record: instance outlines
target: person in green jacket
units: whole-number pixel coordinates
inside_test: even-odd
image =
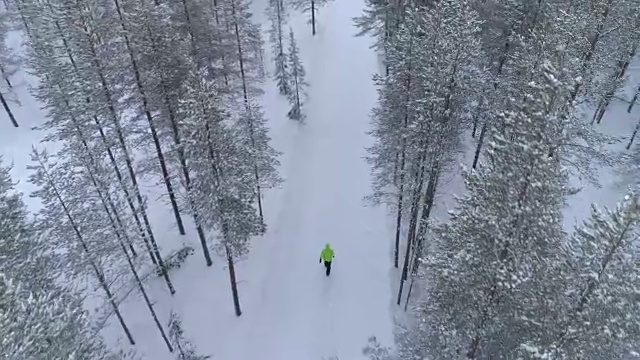
[[[330,275],[331,268],[331,264],[334,257],[335,257],[334,250],[331,248],[329,243],[327,243],[322,251],[320,255],[320,262],[321,264],[323,260],[326,270],[326,276]]]

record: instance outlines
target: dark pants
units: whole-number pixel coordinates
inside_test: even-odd
[[[331,261],[325,261],[324,263],[326,270],[326,276],[329,276],[330,275],[331,267]]]

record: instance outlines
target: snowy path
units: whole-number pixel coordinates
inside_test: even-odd
[[[353,37],[352,17],[359,15],[362,9],[362,0],[335,1],[321,11],[322,24],[316,37],[307,42],[302,32],[298,32],[303,54],[307,61],[310,102],[306,108],[307,121],[294,135],[286,178],[282,210],[270,226],[268,238],[272,245],[265,256],[269,263],[264,269],[261,282],[249,303],[246,312],[252,319],[246,323],[247,331],[242,355],[233,350],[235,359],[271,359],[278,360],[321,359],[337,355],[342,360],[358,359],[369,336],[374,335],[391,346],[392,318],[390,312],[389,248],[390,240],[385,209],[366,207],[361,198],[370,192],[370,169],[364,158],[370,139],[365,133],[369,126],[369,116],[377,97],[370,78],[377,66],[375,54],[369,47],[371,39]],[[318,263],[320,251],[327,241],[335,248],[336,256],[330,278],[325,276],[323,266]],[[254,306],[258,314],[249,314]]]

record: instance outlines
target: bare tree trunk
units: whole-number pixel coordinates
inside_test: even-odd
[[[19,127],[19,125],[16,120],[14,116],[5,99],[4,95],[0,92],[0,103],[1,101],[3,107],[8,115],[10,120],[14,127]]]
[[[162,325],[159,320],[151,302],[148,296],[143,284],[133,263],[130,257],[127,253],[124,244],[120,241],[120,246],[124,253],[129,267],[131,271],[134,276],[135,281],[144,299],[146,304],[157,327],[170,353],[174,351]]]
[[[592,120],[592,124],[596,122],[600,124],[610,102],[614,95],[617,88],[613,86],[606,94],[603,100],[599,103],[596,111]],[[629,51],[628,58],[623,61],[619,62],[619,68],[613,76],[613,80],[614,84],[618,81],[623,78],[624,74],[625,74],[630,63],[635,56],[636,52],[635,47]]]
[[[404,169],[405,163],[405,151],[403,145],[403,149],[401,153],[401,159],[399,181],[400,183],[398,191],[398,198],[396,220],[395,245],[394,243],[394,267],[398,268],[399,251],[400,237],[400,232],[402,221],[403,202],[405,173]]]
[[[13,88],[12,83],[11,83],[9,78],[4,69],[5,68],[0,67],[0,72],[5,80],[5,81],[9,87],[9,88]]]
[[[424,239],[431,211],[432,210],[435,198],[435,194],[440,176],[440,168],[438,164],[432,168],[432,169],[426,191],[425,198],[423,202],[423,207],[417,235],[416,236],[416,246],[414,251],[413,262],[411,270],[411,284],[407,296],[404,309],[406,312],[415,277],[417,274],[420,262],[419,263],[420,257],[423,251],[424,243]]]
[[[159,161],[163,179],[165,184],[180,235],[185,235],[185,231],[184,226],[171,180],[159,139],[157,130],[149,108],[147,96],[141,78],[139,67],[133,52],[125,23],[118,0],[114,0],[115,7],[119,17],[121,27],[123,31],[123,36],[128,53],[130,58],[136,84],[141,100],[145,116],[148,122],[157,156]]]
[[[234,21],[234,26],[237,44],[238,55],[242,84],[244,102],[247,113],[247,119],[249,127],[249,137],[252,149],[256,150],[254,130],[254,126],[252,116],[251,104],[249,103],[248,92],[244,67],[244,60],[238,23],[235,5],[235,0],[231,0],[232,8],[232,14]],[[256,183],[256,190],[259,214],[263,227],[263,233],[265,230],[261,194],[261,182],[256,161],[254,158],[254,175]]]
[[[87,257],[90,265],[100,285],[104,291],[128,340],[131,345],[135,345],[135,342],[125,322],[113,295],[110,290],[107,282],[102,272],[92,258],[91,253],[70,212],[55,183],[51,177],[45,165],[42,161],[39,161],[48,182],[52,189],[64,212],[65,216],[68,220],[73,230],[76,237]]]
[[[635,127],[629,142],[626,147],[626,148],[628,151],[631,147],[638,132],[640,128],[640,119],[639,119]]]
[[[410,212],[410,222],[407,237],[405,253],[397,300],[397,304],[400,305],[403,288],[408,275],[408,267],[411,256],[411,250],[415,241],[416,230],[422,196],[422,188],[424,184],[424,178],[426,155],[427,154],[426,143],[423,143],[419,158],[414,176],[414,187]]]
[[[231,287],[235,313],[238,318],[242,314],[240,306],[239,297],[237,286],[234,261],[229,246],[225,242],[225,250],[226,254],[229,273]]]
[[[487,126],[488,126],[486,120],[483,123],[476,148],[473,161],[472,168],[474,169],[476,168],[478,163],[485,136],[486,136]]]
[[[628,113],[630,113],[640,93],[640,86],[639,86],[634,95],[634,96],[631,101],[627,110]]]
[[[312,35],[315,36],[316,34],[316,22],[315,15],[316,17],[315,11],[316,13],[315,4],[315,0],[311,0],[311,5],[312,31]]]

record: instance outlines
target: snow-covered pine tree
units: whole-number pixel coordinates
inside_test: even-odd
[[[194,206],[203,215],[202,224],[208,231],[217,231],[219,241],[215,244],[218,251],[226,257],[230,278],[233,301],[236,315],[240,317],[241,311],[235,276],[235,261],[248,252],[250,238],[262,231],[263,223],[254,206],[255,200],[254,154],[244,139],[245,133],[243,129],[239,129],[229,120],[230,115],[222,109],[223,97],[217,93],[214,83],[207,81],[205,76],[198,75],[194,66],[194,71],[188,79],[183,90],[185,95],[179,107],[184,131],[185,145],[185,153],[191,164],[193,178],[192,187]]]
[[[291,71],[290,76],[291,85],[290,87],[291,91],[288,96],[291,107],[287,115],[291,119],[303,122],[306,116],[300,111],[304,102],[303,99],[307,96],[306,92],[306,88],[308,85],[305,80],[306,73],[299,55],[299,49],[296,43],[295,36],[293,31],[290,27],[289,35],[290,40],[288,52],[288,59],[289,67]]]
[[[121,360],[134,358],[123,353],[119,354],[110,353],[102,342],[100,337],[93,334],[90,330],[88,316],[78,296],[62,289],[51,289],[33,288],[7,276],[0,267],[0,306],[3,310],[0,314],[0,335],[3,340],[0,344],[0,352],[9,359],[23,359],[27,360],[48,359],[76,359]]]
[[[13,74],[15,72],[18,61],[17,57],[7,48],[6,43],[7,33],[9,29],[10,22],[9,13],[8,11],[3,11],[0,15],[0,75],[4,81],[6,87],[3,85],[0,89],[0,101],[11,122],[14,127],[20,127],[14,115],[9,106],[7,95],[11,94],[12,86],[10,78]]]
[[[170,339],[173,346],[177,351],[177,355],[176,360],[207,360],[212,357],[209,355],[198,355],[195,346],[185,338],[181,320],[175,312],[171,312],[168,322],[169,334]]]
[[[365,35],[371,35],[377,39],[373,48],[379,51],[384,51],[386,43],[389,39],[390,35],[390,15],[392,14],[390,0],[365,0],[366,6],[362,15],[353,19],[360,32],[356,35],[360,36]]]
[[[491,126],[488,121],[495,118],[497,114],[509,107],[505,100],[510,98],[512,93],[518,93],[519,82],[526,82],[527,74],[519,72],[518,61],[513,57],[513,53],[529,43],[533,28],[539,28],[548,22],[549,13],[554,16],[557,12],[552,4],[545,2],[533,2],[525,0],[491,0],[489,1],[473,1],[474,7],[483,23],[480,37],[485,55],[482,60],[486,62],[485,66],[490,78],[479,86],[479,90],[474,98],[477,104],[473,111],[473,122],[472,137],[477,138],[476,148],[472,165],[473,169],[478,165],[488,130]]]
[[[100,337],[95,337],[90,328],[87,313],[83,308],[82,300],[72,289],[58,287],[55,280],[60,274],[62,261],[49,247],[49,233],[28,222],[26,208],[9,175],[9,168],[0,165],[0,255],[0,309],[0,336],[3,340],[0,344],[0,353],[9,359],[23,359],[34,360],[46,358],[57,359],[85,359],[112,360],[129,358],[123,354],[110,354],[103,345]]]
[[[92,123],[86,136],[99,139],[103,151],[107,153],[114,172],[121,186],[134,218],[139,214],[144,224],[139,226],[153,253],[152,260],[158,264],[172,293],[174,292],[157,245],[146,210],[146,204],[139,188],[137,170],[131,155],[131,138],[136,132],[124,121],[126,104],[120,100],[126,98],[127,90],[119,81],[123,74],[119,61],[124,61],[126,52],[122,51],[121,44],[113,27],[118,27],[117,18],[109,17],[110,11],[101,11],[102,5],[91,3],[67,3],[62,0],[30,5],[26,8],[40,9],[41,14],[37,18],[32,10],[26,13],[25,20],[29,25],[29,35],[32,51],[30,58],[38,75],[50,82],[37,88],[36,95],[52,109],[58,108],[63,114],[72,110],[73,117],[60,116],[56,121],[46,123],[42,128],[53,129],[61,120],[63,124],[70,124],[69,120],[89,118]],[[64,82],[65,77],[56,69],[59,63],[69,73],[63,74],[75,80]],[[51,138],[69,136],[63,131],[57,131]],[[125,162],[127,177],[121,172],[119,162]],[[72,94],[78,99],[66,99],[67,94]],[[84,110],[70,108],[70,103]],[[116,140],[115,144],[110,138],[112,134]],[[70,88],[62,90],[65,83]]]
[[[184,208],[193,216],[197,234],[200,241],[207,266],[211,266],[212,262],[206,243],[206,237],[200,222],[200,215],[192,209],[192,201],[189,196],[191,184],[189,166],[184,155],[177,108],[181,94],[179,90],[188,70],[186,64],[185,58],[190,56],[191,43],[189,37],[173,29],[181,23],[171,19],[177,17],[167,6],[159,6],[150,1],[140,3],[136,0],[119,0],[114,2],[123,32],[129,39],[129,44],[137,64],[141,82],[145,90],[159,138],[166,155],[167,167],[182,175],[181,180],[185,191],[176,191],[176,196]],[[207,61],[214,62],[209,65],[218,69],[223,65],[215,62],[210,53]],[[185,8],[173,9],[183,15]],[[177,19],[184,19],[181,15]]]
[[[474,92],[484,80],[478,59],[483,56],[477,36],[480,24],[476,13],[469,5],[467,1],[442,0],[435,4],[417,10],[405,16],[406,25],[414,26],[420,40],[416,44],[413,50],[419,58],[415,66],[415,78],[414,83],[419,92],[414,110],[416,119],[407,132],[406,164],[405,189],[409,206],[407,241],[397,302],[400,306],[404,282],[408,277],[409,267],[414,251],[421,252],[424,234],[438,188],[440,174],[457,160],[461,151],[460,138],[465,129],[469,99],[474,97]]]
[[[570,101],[570,87],[557,80],[557,71],[549,66],[544,66],[544,83],[531,83],[524,103],[514,103],[513,111],[506,112],[496,121],[503,130],[499,133],[494,131],[486,149],[489,161],[478,170],[464,175],[468,194],[458,200],[458,210],[451,214],[451,223],[438,225],[434,230],[434,243],[426,260],[428,277],[424,298],[417,312],[421,343],[414,349],[417,355],[428,355],[438,358],[453,358],[484,359],[488,357],[511,357],[532,329],[531,325],[549,304],[550,295],[561,290],[548,281],[561,258],[564,235],[562,228],[562,211],[567,174],[563,170],[558,159],[548,156],[550,144],[556,143],[549,130],[560,117],[556,114],[557,102]]]
[[[318,9],[326,5],[330,0],[290,0],[295,8],[303,12],[309,14],[309,22],[312,27],[312,35],[316,36],[317,15]]]
[[[239,74],[238,80],[241,90],[238,94],[234,94],[235,106],[230,109],[235,119],[235,124],[241,136],[242,145],[248,148],[253,158],[251,162],[253,166],[252,174],[254,179],[254,201],[257,201],[258,214],[262,223],[262,232],[266,231],[262,202],[262,189],[274,187],[281,181],[276,170],[278,153],[270,146],[267,126],[263,111],[256,100],[261,91],[259,87],[259,66],[250,60],[255,60],[255,56],[248,56],[247,49],[251,49],[256,36],[260,36],[259,27],[253,22],[251,13],[249,11],[249,3],[244,0],[230,0],[229,18],[234,36],[237,51],[234,58]]]
[[[269,31],[272,53],[275,62],[274,77],[277,82],[280,93],[288,96],[291,92],[288,64],[285,46],[285,28],[288,15],[284,0],[269,0],[269,4],[267,10],[267,14],[270,20],[271,25]]]
[[[591,122],[600,122],[616,92],[625,85],[627,79],[626,74],[631,62],[635,57],[640,43],[638,39],[640,35],[640,14],[635,10],[640,4],[638,0],[624,0],[619,2],[613,10],[612,18],[619,26],[613,29],[614,33],[607,36],[599,52],[600,56],[594,60],[594,71],[596,75],[592,83],[588,85],[592,94],[589,101],[597,107]]]
[[[613,210],[607,209],[603,212],[593,205],[590,218],[585,221],[583,226],[577,229],[569,241],[569,251],[566,255],[566,262],[561,275],[562,297],[551,299],[553,315],[553,321],[549,321],[547,331],[552,335],[541,338],[534,338],[522,345],[522,353],[532,358],[574,359],[578,358],[591,359],[630,359],[640,357],[640,304],[638,298],[640,279],[640,270],[637,265],[639,260],[637,250],[640,227],[640,198],[637,193],[632,192]]]
[[[398,268],[400,243],[400,233],[406,199],[406,185],[408,136],[408,129],[414,124],[415,116],[416,99],[420,93],[420,88],[417,79],[418,67],[424,64],[416,50],[417,37],[414,26],[410,25],[400,27],[387,47],[386,61],[390,68],[389,74],[385,76],[374,76],[374,82],[379,86],[378,93],[378,105],[373,109],[371,134],[375,139],[374,145],[367,149],[369,153],[368,162],[372,165],[373,181],[373,193],[367,198],[375,203],[388,202],[397,207],[394,255],[394,266]]]
[[[130,90],[130,100],[127,105],[132,117],[131,121],[135,123],[145,123],[138,125],[142,128],[147,128],[155,151],[155,155],[160,169],[162,182],[164,183],[174,216],[178,230],[181,235],[185,234],[184,226],[178,203],[175,186],[170,173],[165,153],[162,147],[160,130],[156,119],[152,116],[153,108],[151,95],[152,85],[145,82],[143,77],[145,73],[138,55],[139,51],[132,39],[132,35],[129,31],[129,25],[124,16],[123,8],[118,0],[112,1],[117,14],[117,22],[121,31],[122,41],[125,45],[119,50],[128,53],[129,66],[123,66],[121,70],[123,74],[122,79],[124,80],[122,86]]]
[[[116,237],[111,233],[103,211],[86,184],[82,173],[73,168],[71,164],[62,162],[58,164],[51,161],[51,156],[44,151],[34,150],[32,156],[35,165],[27,167],[35,172],[30,175],[29,181],[40,188],[31,195],[38,198],[44,203],[39,215],[39,225],[48,230],[47,236],[49,248],[63,253],[60,260],[66,274],[76,279],[92,275],[97,284],[104,292],[106,301],[112,309],[131,344],[135,343],[120,311],[110,285],[113,281],[121,276],[122,272],[118,265],[120,261],[119,253],[112,239]]]

